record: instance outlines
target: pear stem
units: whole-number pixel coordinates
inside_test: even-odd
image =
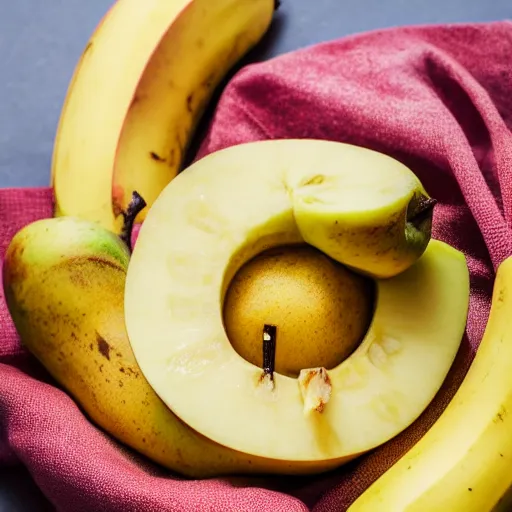
[[[123,240],[131,253],[133,248],[131,240],[133,228],[136,216],[146,207],[146,202],[138,192],[133,191],[131,200],[126,210],[122,212],[123,218],[124,219],[123,224],[122,231],[120,235],[121,240]]]
[[[276,340],[276,336],[277,328],[275,325],[265,324],[263,330],[263,365],[264,375],[268,375],[273,382],[273,376],[275,369],[275,360]]]
[[[428,217],[437,203],[437,200],[433,198],[421,198],[417,207],[414,212],[407,220],[408,222],[415,223],[420,223]]]

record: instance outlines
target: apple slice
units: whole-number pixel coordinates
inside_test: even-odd
[[[242,144],[211,154],[192,165],[168,185],[148,212],[129,265],[125,292],[126,324],[133,350],[143,373],[158,395],[184,422],[208,438],[236,450],[268,458],[292,461],[335,461],[340,464],[387,441],[412,423],[423,411],[439,389],[453,361],[464,332],[469,296],[469,276],[464,254],[439,241],[429,239],[433,204],[416,176],[408,168],[383,154],[346,144],[314,140],[279,140]],[[223,323],[223,301],[231,279],[248,259],[272,247],[305,241],[337,258],[340,262],[375,278],[376,300],[372,321],[363,341],[349,357],[333,368],[304,368],[296,378],[266,371],[242,358],[232,347]]]

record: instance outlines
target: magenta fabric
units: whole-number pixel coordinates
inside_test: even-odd
[[[325,43],[245,67],[235,75],[223,93],[197,157],[245,141],[278,138],[323,138],[366,146],[394,156],[412,168],[439,203],[435,210],[433,236],[449,243],[466,254],[471,274],[471,299],[466,334],[453,367],[440,392],[422,416],[407,430],[379,449],[328,475],[296,478],[222,478],[199,481],[181,479],[157,467],[119,445],[90,423],[70,398],[52,382],[43,369],[21,347],[3,299],[0,294],[0,464],[24,464],[48,499],[61,511],[168,512],[341,512],[412,445],[435,421],[459,385],[472,360],[487,321],[496,266],[512,252],[511,222],[512,218],[512,103],[510,99],[512,87],[512,23],[504,21],[484,24],[409,27],[372,32]],[[0,256],[15,232],[25,224],[52,214],[52,193],[51,189],[0,190]]]

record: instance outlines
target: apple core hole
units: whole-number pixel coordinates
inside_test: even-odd
[[[364,338],[372,320],[375,294],[373,280],[355,273],[310,245],[302,243],[275,247],[259,253],[240,267],[227,286],[223,306],[223,317],[226,333],[235,351],[242,357],[259,368],[263,368],[263,329],[266,324],[276,325],[275,372],[291,377],[297,377],[302,369],[320,367],[328,369],[336,367],[356,349]]]

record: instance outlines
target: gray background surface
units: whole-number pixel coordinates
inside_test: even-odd
[[[111,4],[111,0],[0,0],[0,187],[23,186],[46,186],[49,181],[52,146],[59,114],[73,69],[93,29]],[[260,60],[315,43],[373,29],[410,24],[485,21],[512,19],[512,1],[506,0],[283,0],[274,28],[257,50],[251,54],[247,61]],[[0,472],[0,512],[9,512],[50,510],[27,472],[20,468],[2,468]]]

